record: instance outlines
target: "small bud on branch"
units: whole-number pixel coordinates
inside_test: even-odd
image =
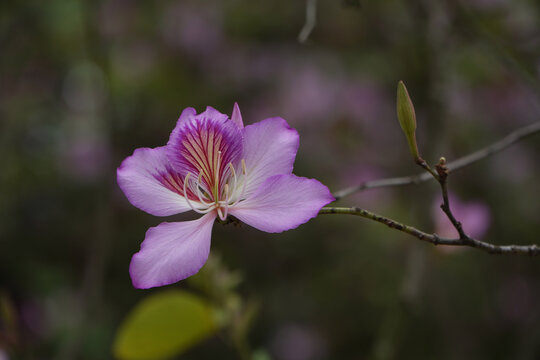
[[[397,114],[400,125],[406,137],[412,155],[417,163],[423,161],[420,157],[416,141],[415,130],[416,132],[416,117],[414,107],[407,90],[403,81],[399,81],[397,89]]]

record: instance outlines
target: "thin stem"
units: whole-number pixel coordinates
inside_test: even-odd
[[[307,0],[306,5],[306,18],[305,23],[298,36],[298,41],[302,44],[306,42],[314,28],[316,24],[316,14],[317,0]]]
[[[439,181],[439,177],[437,173],[429,166],[425,160],[420,157],[419,156],[416,160],[416,164],[423,168],[425,170],[435,179]]]
[[[454,227],[457,231],[459,235],[461,240],[466,240],[468,237],[464,231],[461,223],[457,220],[452,212],[450,207],[450,203],[448,193],[447,180],[449,172],[447,167],[445,158],[441,158],[439,162],[436,166],[436,170],[439,175],[437,179],[440,185],[443,199],[443,203],[440,206],[442,210],[446,215]]]
[[[535,256],[540,256],[540,247],[536,245],[495,245],[478,240],[465,235],[465,238],[452,239],[440,237],[434,233],[430,234],[422,231],[414,227],[401,223],[397,221],[357,207],[346,208],[342,207],[325,207],[320,210],[319,214],[345,214],[359,216],[381,223],[393,229],[406,233],[419,239],[435,245],[464,246],[472,247],[492,254],[515,254]]]
[[[515,143],[539,132],[540,132],[540,121],[518,129],[517,129],[500,140],[492,144],[477,151],[457,159],[447,164],[449,171],[455,171],[477,162],[507,148]],[[431,179],[433,174],[423,172],[422,173],[410,176],[390,178],[364,182],[352,187],[337,191],[333,195],[337,200],[355,193],[369,189],[387,187],[393,187],[414,184],[419,184],[427,181]]]
[[[448,196],[446,181],[444,181],[441,185],[443,199],[443,203],[440,207],[447,216],[450,221],[460,236],[460,239],[464,239],[468,238],[463,229],[461,222],[458,221],[453,214],[450,208],[450,204]]]

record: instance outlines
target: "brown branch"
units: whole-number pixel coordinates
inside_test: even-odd
[[[457,231],[460,237],[460,239],[464,239],[468,238],[463,228],[461,223],[457,220],[451,210],[449,201],[447,183],[447,179],[449,172],[447,167],[445,158],[441,157],[438,164],[436,166],[436,170],[438,174],[436,178],[440,185],[442,194],[443,202],[440,207],[452,224]]]
[[[357,207],[346,208],[338,207],[325,207],[320,210],[319,214],[345,214],[359,216],[381,223],[393,229],[406,233],[419,239],[430,243],[434,245],[466,246],[482,250],[491,254],[516,254],[534,256],[540,256],[540,247],[536,245],[495,245],[478,240],[465,235],[464,238],[453,239],[440,237],[434,233],[432,234],[424,232],[416,228],[399,222],[394,220]]]
[[[490,145],[468,155],[462,157],[450,162],[446,165],[449,171],[455,171],[477,162],[487,157],[503,150],[517,142],[530,136],[540,132],[540,121],[534,123],[516,130],[506,136],[500,140]],[[364,182],[352,187],[337,191],[332,195],[338,200],[352,194],[369,189],[387,187],[391,187],[422,183],[427,181],[432,178],[432,174],[423,172],[424,173],[410,176],[390,178]]]

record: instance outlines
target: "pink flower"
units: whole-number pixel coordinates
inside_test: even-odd
[[[327,187],[316,180],[298,177],[291,173],[299,143],[298,133],[281,118],[272,118],[244,127],[239,109],[236,103],[231,118],[210,107],[198,116],[194,108],[186,108],[181,115],[167,145],[153,149],[147,148],[136,149],[133,155],[125,159],[117,171],[118,184],[133,205],[155,216],[167,216],[191,210],[204,215],[197,220],[171,223],[165,222],[148,230],[140,251],[133,256],[130,266],[130,274],[135,288],[148,288],[170,284],[186,278],[198,272],[208,258],[212,227],[217,216],[223,221],[230,214],[247,224],[266,232],[280,232],[294,228],[314,217],[323,206],[334,200]]]

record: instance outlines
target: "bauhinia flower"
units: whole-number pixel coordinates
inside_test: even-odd
[[[132,257],[129,271],[135,288],[148,288],[170,284],[186,278],[198,272],[208,258],[210,247],[212,226],[217,218],[224,220],[230,215],[251,226],[266,232],[280,232],[295,228],[316,216],[323,206],[334,200],[327,187],[316,180],[292,175],[293,165],[299,144],[299,134],[280,117],[271,118],[244,127],[239,109],[236,103],[231,118],[210,107],[198,116],[194,108],[186,108],[182,113],[166,146],[155,148],[140,148],[135,150],[132,156],[125,159],[117,171],[118,184],[133,205],[154,216],[167,216],[192,210],[203,215],[197,220],[171,223],[165,222],[148,230],[139,252]]]

